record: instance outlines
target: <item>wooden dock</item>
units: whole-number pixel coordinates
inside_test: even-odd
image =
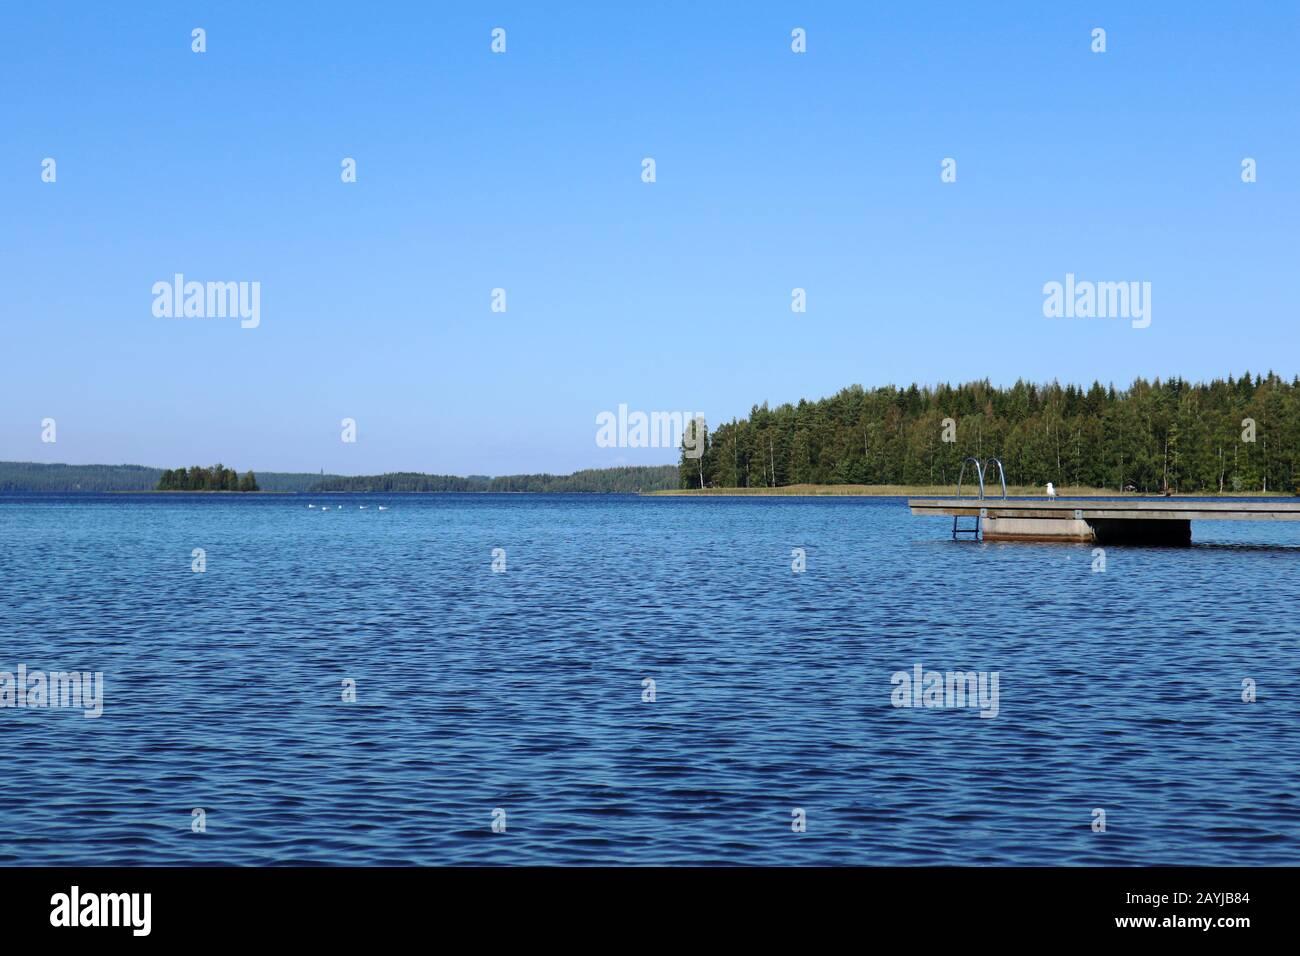
[[[1284,499],[1227,501],[1192,497],[1057,498],[1001,498],[953,497],[908,499],[908,505],[913,515],[953,516],[953,536],[966,535],[987,540],[1062,541],[1094,541],[1102,543],[1190,544],[1192,520],[1300,521],[1300,499]],[[961,525],[962,518],[972,519]]]

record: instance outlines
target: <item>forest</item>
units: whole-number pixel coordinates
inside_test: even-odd
[[[208,491],[255,492],[260,490],[254,473],[250,470],[241,478],[236,471],[219,464],[206,468],[197,465],[192,468],[168,469],[163,471],[155,491]]]
[[[1001,458],[1008,484],[1078,486],[1149,493],[1296,492],[1300,471],[1300,377],[1287,382],[1271,372],[1192,384],[1182,378],[1136,380],[1129,387],[1017,383],[997,388],[987,380],[957,385],[849,387],[828,398],[777,406],[754,406],[748,416],[705,430],[703,456],[680,458],[679,488],[772,487],[800,484],[954,485],[966,456]]]
[[[320,481],[311,490],[319,492],[537,492],[560,493],[635,493],[641,491],[669,490],[677,487],[678,468],[670,464],[659,466],[634,466],[582,470],[569,475],[534,474],[493,477],[481,476],[465,477],[404,472],[372,476],[336,477]]]
[[[72,493],[89,492],[139,492],[156,490],[165,471],[161,468],[135,465],[72,465],[68,464],[0,461],[0,492]],[[304,492],[329,476],[315,473],[276,473],[262,472],[255,477],[260,491]],[[179,484],[174,470],[168,484]],[[187,472],[185,484],[190,480]]]
[[[25,462],[0,462],[0,492],[105,492],[150,490],[155,487],[162,473],[161,469],[135,465],[74,465]]]
[[[493,477],[479,476],[464,477],[410,473],[347,477],[329,474],[264,472],[239,478],[234,471],[221,465],[170,470],[133,465],[75,465],[20,462],[0,462],[0,492],[80,493],[85,492],[136,492],[158,490],[253,490],[302,493],[327,491],[524,492],[632,493],[676,488],[678,471],[675,465],[589,469],[569,475],[534,474]],[[240,487],[248,480],[252,488]]]

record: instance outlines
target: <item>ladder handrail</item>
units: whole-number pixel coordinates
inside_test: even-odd
[[[999,458],[991,456],[982,462],[973,456],[968,456],[963,462],[957,485],[956,497],[961,497],[961,490],[964,479],[965,468],[968,463],[974,463],[979,486],[978,499],[983,500],[986,496],[985,474],[991,473],[991,465],[996,464],[998,469],[1002,498],[1007,500],[1008,496],[1003,465]]]
[[[998,467],[1003,499],[1008,499],[1007,491],[1005,479],[1005,474],[1002,462],[998,457],[989,457],[985,462],[986,470],[989,463],[996,463]]]
[[[979,499],[983,499],[985,495],[984,472],[983,463],[978,459],[974,457],[968,456],[963,461],[957,485],[957,497],[961,497],[961,489],[964,478],[964,472],[968,463],[973,463],[975,466],[979,487]],[[1003,482],[1004,488],[1004,498],[1005,496],[1005,482]],[[999,461],[999,469],[1001,469],[1001,465]]]

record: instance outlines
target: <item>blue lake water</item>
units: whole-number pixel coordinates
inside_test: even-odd
[[[0,708],[0,864],[1175,864],[1300,864],[1300,628],[1300,523],[1194,523],[1190,549],[1107,547],[1104,573],[1096,573],[1091,546],[951,542],[950,520],[913,518],[900,499],[661,499],[624,496],[396,496],[0,495],[0,671],[102,671],[103,715],[89,720],[80,709]],[[977,707],[893,707],[894,673],[927,670],[999,672],[998,715],[985,719]],[[1242,702],[1243,679],[1257,681],[1257,701]],[[191,832],[193,809],[205,810],[206,833]],[[793,548],[805,549],[806,571],[792,572]],[[1106,810],[1106,833],[1093,832],[1094,808]],[[192,571],[192,549],[206,551],[206,571]],[[505,833],[492,832],[493,810],[505,810]],[[494,548],[505,549],[505,572],[492,571]],[[356,681],[356,702],[342,701],[344,680]],[[655,700],[643,701],[643,679],[655,680]],[[807,832],[791,830],[799,808]]]

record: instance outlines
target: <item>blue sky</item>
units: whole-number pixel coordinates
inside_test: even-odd
[[[321,4],[5,4],[0,25],[0,459],[176,465],[221,461],[240,469],[505,473],[676,461],[675,451],[597,448],[595,415],[618,408],[702,412],[713,422],[747,413],[752,404],[820,397],[847,385],[1023,378],[1125,384],[1135,376],[1203,378],[1251,369],[1297,374],[1299,14],[1293,4],[1085,4],[818,4]],[[261,325],[153,316],[151,285],[179,272],[194,280],[261,282]],[[1044,318],[1042,286],[1070,272],[1084,279],[1152,283],[1152,322]],[[358,183],[340,182],[341,158],[357,159]],[[790,52],[792,28],[807,29],[807,54]],[[208,52],[191,53],[191,28],[206,28]],[[343,417],[358,421],[358,442],[339,441]],[[492,28],[507,29],[507,53],[490,52]],[[792,288],[807,289],[808,312],[791,313]],[[944,157],[957,159],[957,183],[939,182]],[[489,310],[494,287],[507,289],[507,313]],[[1107,52],[1090,52],[1092,28],[1107,30]],[[1258,182],[1241,182],[1242,158],[1257,160]],[[57,420],[57,444],[40,442],[45,417]],[[57,182],[41,182],[43,158],[57,159]],[[642,158],[656,159],[657,182],[641,182]]]

